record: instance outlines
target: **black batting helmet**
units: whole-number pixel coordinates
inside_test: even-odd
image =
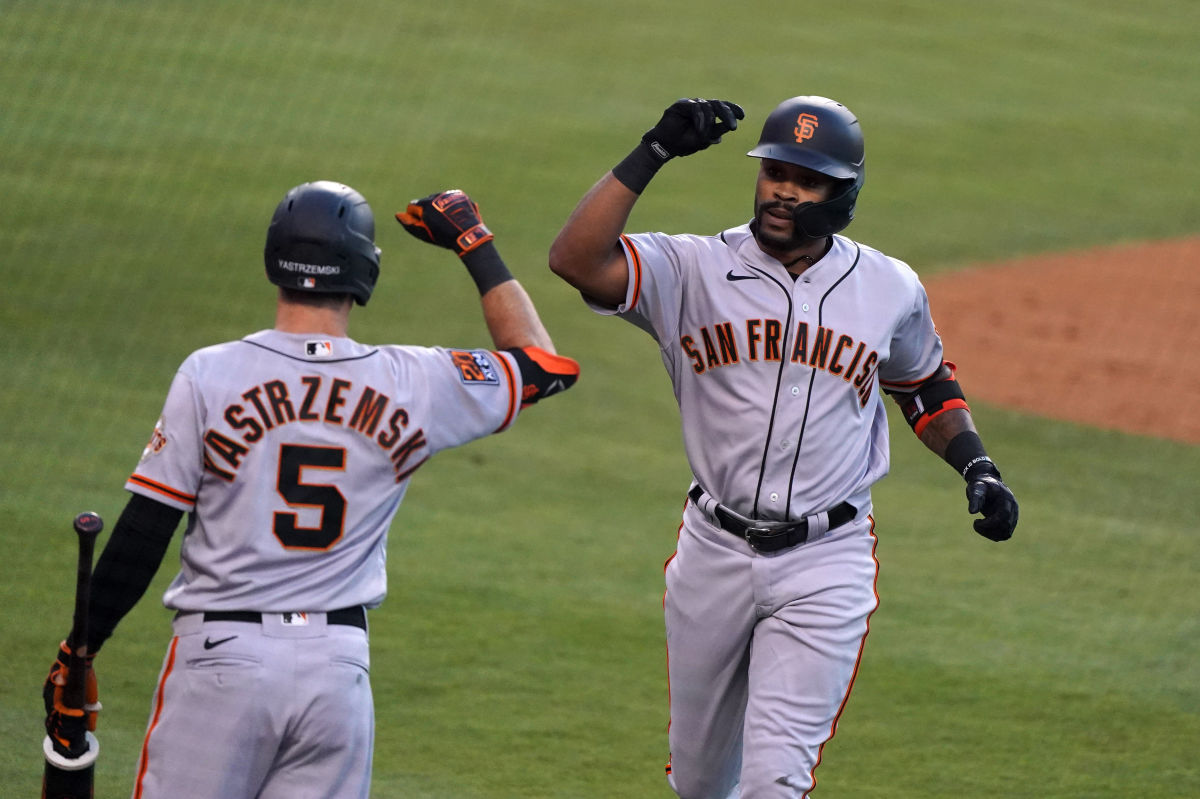
[[[363,196],[349,186],[329,181],[317,181],[300,185],[290,190],[276,208],[268,230],[264,253],[267,277],[272,283],[287,288],[320,293],[350,293],[359,305],[365,305],[370,297],[378,276],[380,250],[374,245],[374,220],[372,211]]]
[[[864,181],[864,143],[861,128],[855,115],[841,103],[819,96],[797,96],[780,103],[766,118],[758,144],[748,155],[753,157],[773,159],[802,166],[838,180],[829,199],[816,203],[802,203],[796,206],[793,215],[797,233],[808,238],[822,238],[844,229],[852,221],[857,197]]]

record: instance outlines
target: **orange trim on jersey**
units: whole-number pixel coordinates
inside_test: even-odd
[[[913,428],[915,434],[920,437],[925,428],[931,420],[944,413],[949,410],[956,409],[970,410],[966,400],[954,399],[952,400],[947,400],[938,411],[929,415],[923,415],[916,423]]]
[[[196,496],[173,488],[164,484],[159,483],[134,472],[128,479],[128,481],[142,487],[158,493],[176,501],[194,505],[196,501]]]
[[[631,239],[626,234],[621,234],[620,239],[626,245],[633,268],[633,288],[627,310],[631,310],[635,308],[640,297],[641,275],[642,268],[640,254]]]
[[[509,391],[510,396],[509,401],[509,408],[502,424],[496,429],[496,433],[503,431],[511,424],[519,408],[519,393],[517,387],[517,381],[512,368],[502,353],[493,351],[492,355],[495,355],[505,372],[508,379]]]
[[[670,710],[671,706],[671,693],[669,664],[670,658],[669,651],[669,647],[664,635],[664,642],[665,662],[667,673],[668,714],[667,731],[669,736],[671,724]],[[678,546],[678,541],[684,525],[682,520],[676,532],[677,542],[676,548],[664,563],[663,569],[665,574],[666,570],[677,554]],[[672,766],[669,755],[668,761],[665,765],[666,774],[669,776],[672,772]],[[663,597],[663,608],[665,613],[665,607],[667,592],[664,588]],[[685,500],[685,510],[686,506],[688,500]]]
[[[868,532],[872,539],[871,557],[875,565],[875,573],[872,584],[872,589],[875,600],[875,608],[866,616],[866,629],[861,639],[853,670],[846,691],[830,726],[828,736],[818,749],[817,759],[809,773],[810,780],[812,784],[809,790],[802,795],[801,799],[806,799],[817,784],[815,776],[816,769],[821,763],[824,747],[835,735],[838,721],[846,706],[860,666],[866,640],[870,630],[870,619],[879,606],[880,601],[878,591],[879,562],[876,553],[878,540],[875,534],[875,519],[869,514],[870,527]]]
[[[155,693],[155,709],[146,733],[142,746],[134,792],[134,799],[141,799],[143,792],[143,782],[148,769],[149,747],[149,739],[161,717],[164,699],[166,681],[173,672],[177,645],[179,640],[177,636],[172,638],[163,672]]]

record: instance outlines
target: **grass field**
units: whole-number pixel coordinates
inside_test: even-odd
[[[69,622],[75,512],[94,508],[112,523],[126,500],[121,487],[147,438],[176,365],[193,349],[271,325],[273,298],[259,255],[271,209],[289,186],[329,178],[355,185],[375,207],[384,273],[369,307],[355,313],[351,333],[361,341],[486,346],[473,286],[442,252],[414,243],[389,217],[411,198],[456,185],[477,198],[505,256],[537,302],[560,350],[583,363],[581,384],[523,417],[511,432],[441,456],[419,472],[391,532],[389,599],[372,617],[373,682],[378,713],[374,796],[466,799],[664,797],[667,711],[661,619],[662,563],[670,554],[688,477],[669,386],[650,340],[632,327],[593,316],[545,267],[547,246],[578,198],[678,96],[726,96],[747,108],[746,124],[717,147],[665,168],[636,208],[631,229],[712,232],[747,219],[755,165],[745,157],[767,112],[783,97],[810,92],[842,99],[861,117],[870,169],[851,235],[910,262],[923,276],[1008,256],[1200,233],[1200,5],[1184,0],[853,1],[844,3],[499,2],[0,0],[0,290],[1,368],[0,613],[0,797],[35,796],[41,773],[41,679]],[[1200,797],[1200,600],[1197,589],[1200,447],[1091,430],[977,405],[975,418],[1023,505],[1014,541],[998,547],[971,533],[959,482],[894,421],[893,472],[875,492],[882,598],[854,695],[818,772],[817,797]],[[151,591],[117,631],[98,663],[104,709],[96,797],[127,795],[168,628],[158,597],[172,575],[177,543]]]

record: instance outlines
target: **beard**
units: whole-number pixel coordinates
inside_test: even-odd
[[[754,222],[751,227],[753,235],[763,248],[781,252],[789,252],[811,241],[808,237],[801,235],[797,230],[793,220],[791,235],[786,236],[765,231],[762,222],[763,217],[766,212],[773,209],[782,208],[792,211],[795,206],[789,206],[777,201],[772,202],[764,202],[756,207],[754,215]]]

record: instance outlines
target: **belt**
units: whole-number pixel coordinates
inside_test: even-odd
[[[366,610],[360,605],[330,611],[326,613],[326,623],[332,625],[342,625],[355,627],[367,631]],[[203,613],[203,622],[227,621],[251,623],[261,623],[264,613],[248,611],[207,611]],[[188,615],[193,612],[181,611],[175,617]],[[286,615],[284,614],[264,614],[266,615]]]
[[[755,550],[761,552],[772,552],[808,542],[808,522],[804,520],[781,526],[776,523],[767,522],[749,525],[732,515],[724,508],[717,503],[713,512],[722,529],[744,539]],[[843,502],[828,511],[828,529],[832,530],[854,519],[858,510],[848,502]],[[705,491],[701,486],[697,485],[690,490],[688,495],[692,502],[699,507],[699,500]]]

